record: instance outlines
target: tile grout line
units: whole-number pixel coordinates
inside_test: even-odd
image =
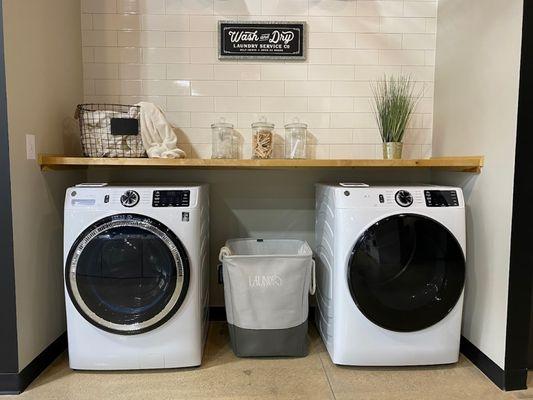
[[[319,359],[329,387],[334,400],[336,400],[336,396],[333,389],[329,376],[326,370],[321,356],[318,354]]]

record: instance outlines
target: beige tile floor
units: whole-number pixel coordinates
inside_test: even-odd
[[[470,399],[533,399],[533,389],[510,393],[502,392],[465,358],[461,357],[459,363],[451,366],[404,368],[364,368],[342,367],[333,365],[316,331],[311,329],[310,353],[308,357],[295,359],[240,359],[234,356],[229,346],[226,326],[222,323],[212,323],[203,365],[198,368],[176,370],[133,372],[74,372],[69,369],[66,354],[59,357],[20,397],[4,396],[2,400],[10,398],[40,400],[84,400],[88,399],[107,400],[140,399],[144,400],[197,399],[350,399],[378,400],[423,399],[439,400]]]

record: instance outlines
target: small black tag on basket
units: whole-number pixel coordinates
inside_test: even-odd
[[[139,120],[135,118],[111,118],[111,135],[137,135],[139,132]]]

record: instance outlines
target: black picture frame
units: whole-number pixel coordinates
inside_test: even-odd
[[[220,60],[241,60],[245,59],[262,60],[285,60],[302,61],[306,59],[306,21],[255,21],[251,22],[235,21],[218,21],[218,52]]]

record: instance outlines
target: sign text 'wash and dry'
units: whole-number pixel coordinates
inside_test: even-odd
[[[304,34],[305,22],[241,22],[219,21],[219,59],[244,58],[267,59],[286,59],[305,60],[305,38]]]

